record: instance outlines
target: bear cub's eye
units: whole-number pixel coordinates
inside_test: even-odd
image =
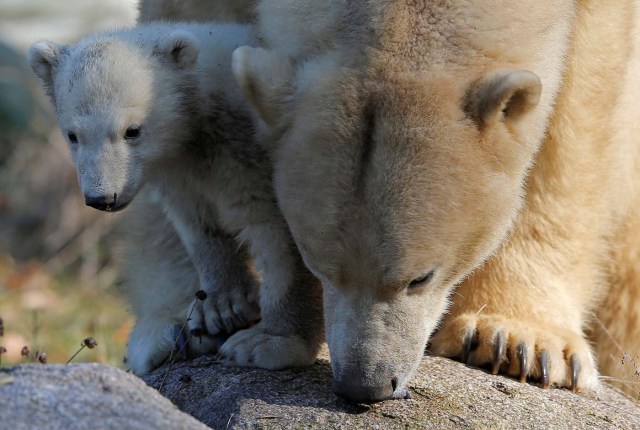
[[[427,284],[431,281],[434,276],[435,272],[435,270],[431,270],[425,274],[413,280],[409,283],[409,288],[415,288],[423,286]]]
[[[75,144],[78,143],[78,139],[76,134],[72,132],[68,132],[67,134],[67,138],[68,138],[70,142]]]
[[[139,137],[141,133],[141,128],[139,127],[128,127],[125,132],[124,137],[126,140],[130,140],[135,139]]]

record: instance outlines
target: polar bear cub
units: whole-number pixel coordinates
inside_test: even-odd
[[[260,297],[261,322],[230,337],[221,350],[229,363],[274,369],[312,364],[322,337],[321,294],[319,285],[302,264],[272,191],[272,171],[266,154],[254,141],[251,113],[233,79],[230,67],[232,51],[239,45],[256,43],[250,26],[158,23],[88,36],[74,45],[63,46],[50,42],[39,42],[30,47],[29,61],[55,106],[59,125],[69,144],[86,204],[102,211],[120,211],[132,202],[143,185],[157,196],[158,205],[149,205],[149,216],[166,216],[179,236],[208,298],[200,303],[188,327],[208,334],[233,333],[259,317],[252,277],[247,271],[246,257],[237,245],[245,243],[261,276]],[[135,298],[139,323],[133,331],[129,347],[129,365],[138,374],[146,373],[169,355],[167,338],[171,334],[165,316],[171,312],[156,304],[165,298],[169,307],[186,308],[177,302],[194,298],[188,290],[176,300],[176,291],[157,291],[157,283],[131,292],[156,299]]]

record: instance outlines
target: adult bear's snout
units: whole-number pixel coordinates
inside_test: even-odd
[[[335,394],[344,399],[356,403],[372,403],[390,399],[392,398],[396,387],[395,379],[389,379],[385,384],[372,386],[362,384],[363,379],[356,374],[347,374],[339,381],[334,379],[332,388]]]

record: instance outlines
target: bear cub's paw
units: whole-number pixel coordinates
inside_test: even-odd
[[[149,373],[169,361],[181,361],[216,351],[222,341],[216,337],[206,336],[191,336],[182,325],[169,320],[155,321],[147,319],[137,322],[129,337],[126,362],[127,366],[134,374],[141,376]]]
[[[240,287],[236,287],[211,291],[206,291],[204,300],[198,299],[192,304],[193,308],[188,324],[189,331],[195,336],[208,335],[212,336],[221,335],[230,335],[240,330],[248,327],[253,323],[260,319],[260,314],[256,286],[251,284]]]
[[[162,364],[169,356],[172,348],[173,324],[170,322],[156,324],[151,321],[143,321],[139,320],[136,324],[131,333],[128,341],[126,363],[128,368],[136,375],[141,376],[150,372]]]
[[[430,343],[430,352],[435,355],[460,358],[466,364],[481,367],[489,366],[493,374],[502,373],[519,378],[522,383],[529,379],[539,381],[543,389],[552,386],[565,387],[575,391],[596,389],[599,383],[592,352],[583,334],[539,322],[508,318],[500,315],[480,315],[467,312],[449,321],[435,334]]]
[[[297,336],[287,336],[270,334],[261,322],[255,326],[245,330],[240,331],[229,338],[222,346],[219,353],[219,357],[226,365],[248,367],[256,367],[271,370],[280,370],[295,367],[304,367],[312,365],[315,361],[316,355],[316,349],[311,346],[309,342]]]

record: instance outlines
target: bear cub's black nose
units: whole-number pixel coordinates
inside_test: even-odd
[[[86,205],[102,211],[110,211],[115,207],[116,203],[116,194],[109,196],[85,196],[85,203]]]

